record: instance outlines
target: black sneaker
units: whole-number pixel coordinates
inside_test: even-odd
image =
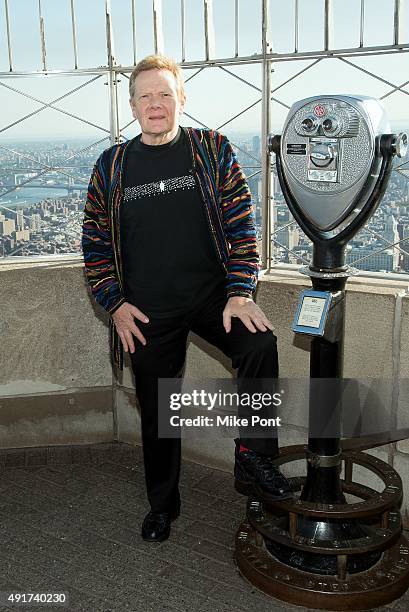
[[[150,511],[146,516],[143,522],[141,533],[143,540],[151,542],[161,542],[167,539],[170,534],[171,521],[176,519],[180,513],[179,507],[177,509],[171,512],[164,512]]]
[[[240,444],[239,440],[236,440],[234,476],[235,478],[235,487],[238,492],[245,495],[257,494],[257,487],[264,493],[268,494],[269,498],[275,501],[294,498],[294,494],[289,482],[287,479],[272,462],[272,458],[262,455],[251,450],[239,451]]]

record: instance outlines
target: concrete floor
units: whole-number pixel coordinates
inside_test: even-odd
[[[182,514],[173,524],[170,540],[159,544],[145,543],[140,536],[140,524],[148,508],[145,494],[141,448],[123,444],[102,444],[87,446],[0,450],[0,590],[3,596],[7,592],[66,593],[69,605],[42,604],[35,606],[0,605],[0,610],[61,610],[96,612],[108,611],[163,612],[272,612],[280,610],[306,610],[273,599],[260,592],[241,577],[233,561],[234,535],[245,514],[245,498],[234,492],[232,475],[184,460],[181,480]],[[409,610],[409,591],[401,599],[379,610]]]

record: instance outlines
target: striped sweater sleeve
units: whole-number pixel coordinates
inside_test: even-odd
[[[84,213],[82,231],[82,248],[84,260],[84,273],[92,295],[96,302],[111,314],[125,301],[120,288],[114,261],[114,255],[109,220],[107,201],[107,173],[105,168],[104,159],[105,152],[100,156],[95,165],[90,179]]]
[[[259,267],[259,255],[257,246],[255,220],[250,191],[236,155],[226,137],[220,135],[219,147],[220,187],[219,193],[225,234],[229,245],[229,254],[227,262],[227,297],[237,296],[252,297],[256,287]]]

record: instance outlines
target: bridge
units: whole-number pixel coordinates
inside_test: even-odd
[[[49,183],[41,184],[29,183],[20,186],[13,184],[4,184],[0,186],[0,189],[5,190],[16,188],[23,189],[27,188],[54,189],[58,189],[70,191],[75,190],[82,190],[87,189],[87,183],[79,184],[63,184],[59,183],[47,184]]]

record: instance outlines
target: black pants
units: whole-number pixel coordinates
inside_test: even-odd
[[[136,394],[141,410],[142,437],[147,494],[152,510],[159,511],[168,511],[179,504],[179,492],[178,488],[181,454],[181,438],[158,438],[158,378],[172,378],[180,376],[184,367],[188,334],[192,331],[225,353],[231,360],[239,379],[278,378],[278,363],[276,337],[270,330],[253,333],[248,330],[238,317],[232,318],[231,332],[227,333],[224,329],[222,315],[226,302],[225,294],[218,292],[192,311],[180,316],[168,318],[150,318],[149,324],[139,324],[148,343],[144,346],[135,339],[135,352],[130,354],[135,381]],[[265,455],[276,456],[278,452],[278,444],[275,431],[268,438],[241,438],[242,442],[249,448]]]

